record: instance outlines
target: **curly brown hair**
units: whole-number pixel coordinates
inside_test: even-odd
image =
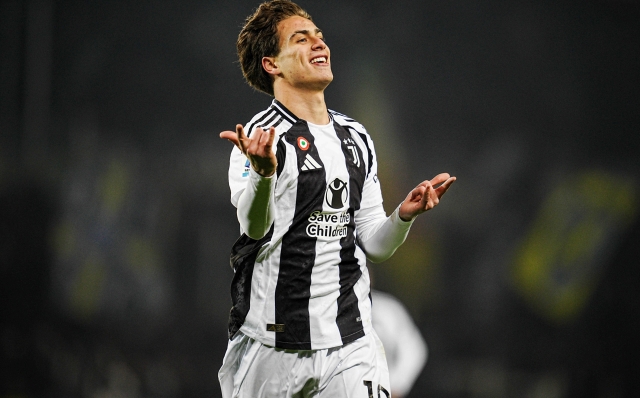
[[[258,90],[273,96],[273,78],[262,68],[262,57],[274,57],[278,55],[280,50],[279,46],[278,25],[281,21],[293,16],[300,16],[312,20],[311,16],[298,5],[288,0],[274,0],[261,3],[253,14],[247,18],[236,43],[239,60],[244,77],[250,86]]]

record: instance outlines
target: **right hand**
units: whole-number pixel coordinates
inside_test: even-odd
[[[257,127],[253,133],[251,138],[247,137],[241,124],[236,124],[236,131],[224,131],[220,133],[220,138],[227,139],[239,148],[242,153],[249,159],[252,168],[259,174],[264,177],[270,177],[275,173],[277,165],[277,160],[273,149],[273,145],[275,134],[275,127],[270,127],[268,132],[264,131],[261,127]]]

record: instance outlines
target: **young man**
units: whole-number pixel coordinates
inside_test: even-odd
[[[237,47],[243,73],[250,86],[275,97],[270,107],[259,113],[246,125],[219,135],[236,145],[231,154],[229,173],[232,203],[236,206],[242,234],[232,249],[231,261],[234,271],[228,347],[219,375],[223,397],[388,397],[390,389],[384,350],[372,327],[367,259],[376,262],[387,260],[404,240],[415,217],[436,206],[455,178],[443,173],[418,185],[389,217],[385,215],[377,174],[377,161],[372,141],[363,126],[344,115],[327,109],[323,92],[333,78],[330,53],[322,34],[305,11],[291,1],[275,0],[262,4],[247,20],[238,38]]]

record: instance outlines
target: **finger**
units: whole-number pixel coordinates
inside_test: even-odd
[[[246,148],[251,140],[246,136],[243,126],[241,124],[237,124],[236,127],[236,132],[238,141],[238,145],[242,152],[246,154]]]
[[[422,203],[423,207],[423,209],[427,210],[433,208],[437,203],[437,195],[435,194],[435,190],[431,184],[429,184],[426,188],[424,196]]]
[[[429,180],[425,180],[416,186],[410,193],[417,192],[416,190],[423,189],[427,187],[430,183]],[[421,192],[423,192],[422,190]]]
[[[437,186],[442,183],[446,181],[450,178],[450,175],[447,173],[440,173],[432,179],[430,181],[433,186]]]
[[[269,132],[266,131],[260,127],[259,136],[254,137],[257,141],[261,148],[262,147],[266,147],[269,145],[269,141],[272,127],[269,130]]]
[[[420,203],[423,199],[425,195],[426,189],[426,187],[421,184],[420,184],[409,193],[408,198],[410,202]]]
[[[439,199],[440,198],[447,192],[447,191],[452,184],[456,181],[456,177],[450,177],[441,185],[436,189],[436,193]]]
[[[272,147],[275,137],[275,129],[274,127],[270,127],[268,137],[268,139],[267,143],[268,147]]]
[[[230,131],[224,131],[220,133],[220,138],[226,139],[234,144],[234,145],[239,146],[238,138],[236,132]]]
[[[241,124],[237,124],[236,127],[236,132],[239,139],[245,139],[247,138],[243,127]]]
[[[414,189],[415,194],[414,197],[414,201],[416,206],[421,209],[424,209],[428,202],[429,198],[429,184],[427,180],[425,185],[425,182],[424,182]]]

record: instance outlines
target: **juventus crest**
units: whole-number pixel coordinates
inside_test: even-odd
[[[352,156],[352,160],[356,167],[360,167],[360,161],[358,153],[355,142],[351,138],[347,138],[343,140],[343,141],[347,148],[350,152]]]

